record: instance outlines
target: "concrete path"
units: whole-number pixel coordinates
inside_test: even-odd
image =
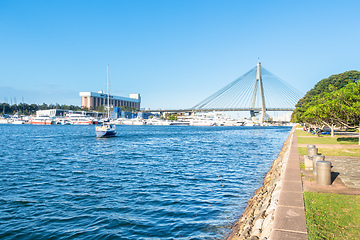
[[[324,160],[329,161],[332,163],[332,172],[338,173],[340,178],[345,185],[349,188],[355,188],[360,189],[360,157],[336,157],[328,156],[324,158],[326,159]]]
[[[278,204],[276,208],[273,229],[270,238],[272,240],[277,240],[292,239],[303,240],[308,239],[306,224],[304,204],[302,182],[299,161],[298,147],[296,135],[295,131],[291,143],[289,157],[283,181]]]
[[[306,224],[305,211],[303,195],[303,191],[356,195],[360,195],[360,157],[343,157],[325,156],[325,160],[332,162],[332,185],[328,186],[318,186],[316,182],[316,178],[311,171],[306,171],[300,168],[299,163],[304,163],[304,158],[298,154],[298,147],[307,147],[307,144],[298,144],[295,131],[291,144],[288,163],[284,174],[284,178],[278,205],[275,212],[275,217],[273,229],[270,240],[297,239],[308,239]],[[316,148],[360,148],[360,145],[332,144],[316,144]]]
[[[325,160],[332,162],[332,167],[331,171],[332,183],[330,186],[318,186],[316,181],[316,177],[313,173],[313,171],[305,171],[303,168],[301,171],[303,175],[303,185],[304,191],[318,192],[325,193],[332,193],[350,195],[360,195],[360,157],[329,156],[325,156]],[[300,156],[301,162],[303,162],[304,156]]]

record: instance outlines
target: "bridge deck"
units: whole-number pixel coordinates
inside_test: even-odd
[[[218,108],[216,109],[169,109],[148,110],[142,110],[139,112],[185,112],[211,112],[215,111],[219,112],[230,111],[261,111],[261,109],[255,108],[257,109],[245,108]],[[266,111],[292,111],[295,109],[293,108],[267,108]]]

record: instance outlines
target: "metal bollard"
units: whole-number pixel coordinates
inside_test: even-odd
[[[318,161],[317,164],[317,185],[331,185],[331,162],[329,161]]]
[[[307,150],[307,154],[309,158],[312,158],[313,155],[317,155],[318,153],[318,148],[308,148]]]
[[[325,156],[323,155],[314,155],[313,157],[312,155],[313,167],[313,174],[316,175],[317,175],[317,170],[316,172],[317,166],[317,162],[320,161],[325,161]]]

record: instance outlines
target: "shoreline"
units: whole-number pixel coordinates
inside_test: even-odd
[[[274,161],[270,169],[266,175],[262,186],[256,190],[253,197],[248,202],[248,204],[240,218],[233,226],[230,235],[226,238],[227,240],[248,239],[270,239],[270,236],[274,228],[275,212],[279,204],[279,200],[284,178],[285,172],[289,158],[293,138],[296,137],[295,127],[293,127],[280,152],[278,156]]]

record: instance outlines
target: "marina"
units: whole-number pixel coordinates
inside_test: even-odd
[[[116,125],[123,125],[140,126],[144,125],[161,126],[209,126],[207,127],[216,126],[261,126],[255,122],[251,120],[243,119],[234,119],[219,117],[215,118],[211,117],[187,117],[183,119],[177,120],[168,120],[155,117],[150,119],[132,118],[133,119],[126,118],[122,118],[112,119],[108,120],[108,118],[96,118],[85,115],[78,114],[74,114],[67,117],[32,117],[20,118],[15,120],[11,118],[0,118],[0,124],[23,124],[46,125],[96,125],[101,124],[105,121],[110,121],[111,124]],[[262,126],[290,126],[294,125],[286,121],[282,122],[273,122],[263,123]]]

